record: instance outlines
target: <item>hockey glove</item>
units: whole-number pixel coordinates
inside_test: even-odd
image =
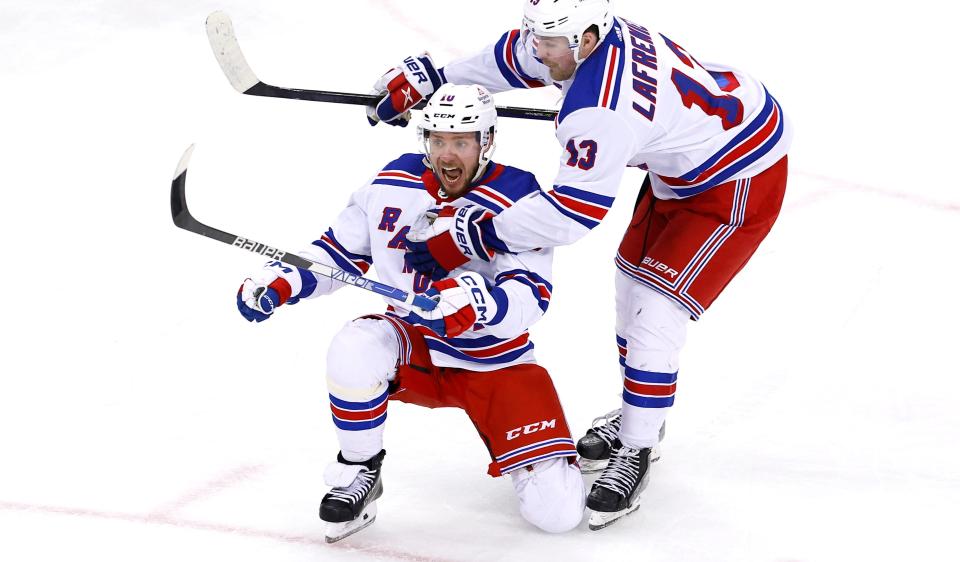
[[[289,282],[279,275],[279,270],[271,268],[265,268],[252,277],[245,279],[237,294],[237,306],[242,316],[249,321],[261,322],[269,318],[277,307],[282,305],[290,300],[292,290]]]
[[[407,250],[404,259],[409,266],[435,281],[446,277],[451,271],[472,260],[491,261],[495,251],[484,241],[490,237],[494,237],[492,225],[488,220],[493,218],[494,214],[483,207],[472,205],[460,207],[447,206],[436,210],[428,211],[425,216],[418,220],[406,235]]]
[[[445,82],[436,69],[429,54],[425,52],[419,55],[407,57],[400,66],[392,69],[386,73],[376,82],[372,93],[383,97],[376,106],[367,108],[367,116],[369,123],[373,126],[382,121],[392,125],[406,126],[410,119],[409,110],[423,99],[428,97]]]
[[[428,327],[442,337],[454,337],[466,331],[499,322],[507,307],[507,296],[503,289],[495,286],[490,286],[482,276],[474,272],[467,272],[455,278],[443,279],[434,283],[424,295],[438,301],[438,305],[433,311],[427,311],[417,308],[410,315],[410,320]]]

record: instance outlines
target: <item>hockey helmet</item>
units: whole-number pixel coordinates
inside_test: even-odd
[[[590,26],[596,25],[599,31],[598,42],[602,42],[613,26],[614,18],[610,0],[526,0],[523,17],[523,28],[525,35],[532,35],[542,37],[563,37],[567,39],[570,48],[573,52],[575,61],[580,64],[579,49],[583,34]]]
[[[497,128],[497,113],[492,96],[487,89],[479,85],[458,85],[447,83],[440,87],[433,95],[424,108],[422,121],[418,128],[418,135],[424,152],[429,163],[430,150],[429,137],[430,132],[476,132],[480,148],[478,160],[478,169],[472,181],[480,178],[490,160],[495,148],[495,136]]]

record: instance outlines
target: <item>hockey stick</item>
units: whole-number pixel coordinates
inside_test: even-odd
[[[368,106],[374,106],[382,99],[376,95],[278,87],[267,84],[259,80],[245,59],[235,35],[232,23],[228,15],[220,10],[210,14],[206,21],[207,35],[214,54],[224,73],[234,88],[242,94],[258,96]],[[557,111],[543,109],[503,106],[497,108],[498,116],[537,120],[554,120],[557,115]],[[413,109],[422,109],[426,103],[424,99]]]
[[[173,222],[180,228],[273,259],[298,268],[304,269],[340,282],[376,293],[394,300],[426,310],[434,309],[437,303],[427,297],[406,292],[388,285],[336,268],[324,264],[318,263],[250,239],[238,236],[206,225],[195,219],[190,212],[186,202],[185,189],[187,169],[194,146],[192,144],[185,152],[178,164],[171,188],[171,207]]]

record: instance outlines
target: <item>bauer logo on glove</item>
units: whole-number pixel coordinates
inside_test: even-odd
[[[430,276],[435,281],[444,277],[451,271],[473,260],[490,262],[496,252],[485,244],[481,223],[492,218],[494,214],[481,206],[469,204],[462,207],[446,206],[427,214],[428,219],[418,223],[406,234],[407,253],[405,257],[406,262],[417,271]]]
[[[372,93],[383,97],[375,107],[368,107],[367,112],[368,120],[372,126],[381,121],[393,125],[406,126],[410,119],[409,110],[416,106],[421,100],[427,98],[443,84],[443,80],[435,67],[429,54],[425,52],[417,56],[407,56],[401,65],[386,72],[374,85]]]

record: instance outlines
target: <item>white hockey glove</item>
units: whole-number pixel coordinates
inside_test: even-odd
[[[493,213],[481,206],[469,204],[461,207],[445,206],[436,211],[430,211],[416,223],[407,234],[405,243],[407,247],[404,259],[412,268],[436,281],[447,276],[449,272],[472,260],[491,261],[494,256],[494,249],[489,246],[488,241],[497,240],[492,221]]]
[[[292,289],[291,284],[283,276],[286,269],[292,274],[298,274],[289,268],[284,268],[279,262],[273,262],[244,281],[237,293],[237,307],[243,317],[249,321],[261,322],[269,318],[276,308],[288,302],[295,303],[299,299],[291,299]]]
[[[388,71],[374,84],[372,93],[384,97],[376,106],[367,108],[367,119],[372,126],[382,121],[392,125],[406,126],[410,119],[409,110],[423,99],[428,97],[445,82],[435,67],[429,54],[425,52],[417,56],[408,56],[399,66]]]
[[[443,337],[454,337],[477,326],[495,324],[500,321],[508,306],[506,293],[501,288],[489,285],[481,275],[473,272],[467,272],[455,278],[449,278],[434,282],[425,295],[439,301],[437,306],[432,312],[418,309],[410,314],[411,320],[424,325]]]

